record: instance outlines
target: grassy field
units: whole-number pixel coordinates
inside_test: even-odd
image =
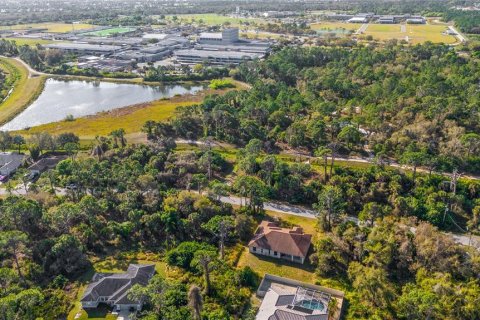
[[[21,24],[10,26],[0,26],[0,30],[23,30],[35,28],[45,28],[48,32],[57,33],[62,33],[69,32],[73,30],[77,31],[78,30],[92,29],[94,26],[90,24],[78,24],[56,23],[37,23],[35,24]]]
[[[334,31],[343,30],[341,29],[348,31],[350,30],[355,31],[359,29],[361,25],[357,24],[352,24],[341,22],[321,22],[319,23],[314,23],[310,25],[311,29],[314,30],[330,30]]]
[[[101,30],[84,33],[84,35],[92,36],[96,36],[105,37],[115,34],[120,34],[130,32],[135,30],[134,28],[122,27],[118,27],[116,28],[112,28]]]
[[[181,15],[176,15],[178,21],[185,22],[192,22],[192,19],[197,22],[201,19],[205,25],[221,25],[227,22],[234,26],[238,26],[242,23],[248,22],[250,23],[254,22],[255,23],[263,23],[267,22],[263,19],[253,18],[238,18],[232,17],[216,14],[185,14]],[[170,16],[166,16],[166,20],[173,21],[173,15],[168,15]]]
[[[371,35],[374,39],[379,40],[385,40],[396,39],[400,40],[405,39],[407,34],[405,32],[401,32],[401,24],[369,24],[366,30],[363,34],[366,35]]]
[[[369,24],[366,30],[363,34],[366,35],[371,35],[375,40],[386,41],[391,39],[408,40],[409,43],[414,44],[422,43],[428,41],[436,43],[442,43],[451,44],[457,42],[457,39],[453,36],[444,34],[447,27],[441,24],[429,25],[414,25],[406,24],[403,33],[401,25],[397,24]]]
[[[442,34],[448,29],[445,25],[407,25],[407,32],[406,34],[409,38],[409,42],[414,44],[421,43],[426,41],[430,41],[436,43],[440,43],[440,42],[448,44],[456,43],[458,40],[454,36]]]
[[[25,45],[34,46],[38,44],[42,45],[47,44],[53,43],[53,41],[51,40],[38,39],[26,38],[3,38],[7,40],[12,40],[16,42],[17,45]]]
[[[30,103],[36,99],[43,89],[43,87],[46,77],[35,77],[29,78],[29,72],[21,63],[13,59],[7,58],[0,58],[0,68],[7,73],[17,77],[12,94],[4,102],[0,103],[0,124],[10,120],[27,107]]]

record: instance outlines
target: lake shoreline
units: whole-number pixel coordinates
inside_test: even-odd
[[[61,121],[69,117],[79,118],[119,109],[133,105],[143,104],[163,99],[169,99],[175,96],[195,93],[205,90],[207,83],[203,82],[198,83],[178,84],[164,83],[156,85],[147,85],[135,83],[112,82],[90,79],[74,80],[69,78],[45,77],[43,81],[43,90],[39,90],[22,109],[18,108],[10,120],[3,123],[1,130],[14,131]]]

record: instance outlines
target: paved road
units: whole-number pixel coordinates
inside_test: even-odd
[[[359,163],[374,164],[375,162],[374,157],[365,158],[357,157],[351,157],[347,158],[341,157],[336,157],[335,160],[344,162]],[[316,157],[310,155],[305,153],[301,153],[293,150],[282,151],[284,154],[296,156],[307,159],[315,159],[320,160],[320,158]],[[203,145],[205,144],[205,141],[178,139],[174,141],[178,144]],[[412,171],[413,167],[408,166],[400,164],[391,160],[385,166]],[[480,176],[462,174],[461,177],[473,180],[480,180]],[[213,145],[223,147],[235,147],[224,143],[212,142]],[[438,174],[449,177],[453,176],[451,173],[443,172],[436,172],[436,171],[432,173]],[[422,168],[417,168],[417,172],[424,173],[429,173],[429,170]],[[328,160],[331,160],[331,157],[328,157]]]
[[[376,160],[372,157],[368,158],[354,157],[345,158],[341,157],[336,157],[335,160],[337,161],[357,163],[361,163],[374,164]],[[413,171],[413,167],[408,166],[400,164],[391,160],[389,160],[385,165],[389,167],[397,168],[399,169]],[[312,156],[308,154],[301,153],[294,151],[288,151],[284,153],[296,156],[309,159],[320,159],[320,158]],[[480,180],[480,176],[462,174],[461,177],[473,180]],[[438,174],[449,177],[453,176],[451,173],[443,172],[438,172],[434,171],[433,173]],[[429,173],[428,169],[418,167],[417,172],[425,173]],[[331,157],[328,157],[328,160],[331,160]]]
[[[368,27],[368,23],[364,24],[362,24],[362,26],[354,33],[357,34],[361,34],[366,31]]]
[[[466,37],[465,37],[453,26],[448,26],[448,28],[452,31],[456,33],[456,36],[462,43],[467,41]]]
[[[279,213],[292,215],[299,216],[312,219],[316,219],[316,211],[300,206],[293,205],[275,202],[264,202],[264,209],[268,211],[278,212]],[[480,250],[480,237],[476,236],[470,236],[445,232],[443,233],[451,237],[456,243],[461,244],[467,246],[472,246],[479,250]],[[240,206],[245,204],[245,199],[235,196],[228,196],[219,198],[222,202]],[[360,220],[356,217],[348,216],[347,219],[356,223],[360,225]],[[416,229],[412,227],[411,229],[414,234]]]

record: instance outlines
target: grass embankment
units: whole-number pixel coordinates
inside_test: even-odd
[[[8,76],[15,77],[14,89],[10,96],[5,101],[0,104],[0,124],[3,124],[12,119],[22,111],[39,96],[43,89],[46,77],[42,76],[29,78],[29,72],[19,61],[9,58],[0,58],[0,67]]]
[[[37,44],[42,45],[50,44],[54,42],[53,40],[38,39],[30,38],[9,37],[8,37],[5,38],[5,40],[15,41],[17,45],[21,46],[24,45],[28,45],[33,47],[37,45]]]
[[[123,128],[128,135],[135,135],[141,132],[141,128],[147,120],[160,121],[165,121],[173,117],[177,108],[183,106],[188,106],[201,103],[205,97],[210,94],[221,94],[233,89],[232,88],[215,90],[209,89],[201,91],[196,94],[190,94],[173,97],[169,99],[162,99],[151,102],[129,106],[89,116],[78,118],[72,121],[63,121],[46,124],[19,131],[17,133],[28,136],[34,133],[43,132],[47,132],[55,135],[66,132],[71,132],[76,134],[84,141],[93,140],[96,136],[107,135],[114,130]],[[246,85],[236,81],[231,80],[236,88],[246,88]]]
[[[178,106],[187,106],[202,102],[203,94],[197,95],[191,95],[179,96],[166,100],[162,100],[131,106],[76,119],[72,121],[64,121],[51,123],[34,127],[28,130],[23,130],[18,133],[28,135],[39,132],[47,132],[51,134],[58,134],[66,132],[73,132],[84,140],[94,139],[98,135],[107,135],[114,130],[123,128],[127,134],[139,132],[146,121],[150,120],[157,121],[164,121],[172,117]]]

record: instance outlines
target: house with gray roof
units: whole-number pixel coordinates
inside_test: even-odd
[[[107,274],[101,273],[97,273],[93,276],[92,281],[88,286],[81,300],[82,307],[85,309],[97,308],[100,303],[106,304],[112,307],[115,311],[132,310],[138,311],[142,309],[143,301],[134,301],[129,298],[128,294],[132,286],[136,284],[146,286],[155,273],[155,265],[130,264],[126,273]]]
[[[0,175],[3,176],[9,176],[12,174],[23,164],[25,156],[21,154],[8,152],[0,152]]]

